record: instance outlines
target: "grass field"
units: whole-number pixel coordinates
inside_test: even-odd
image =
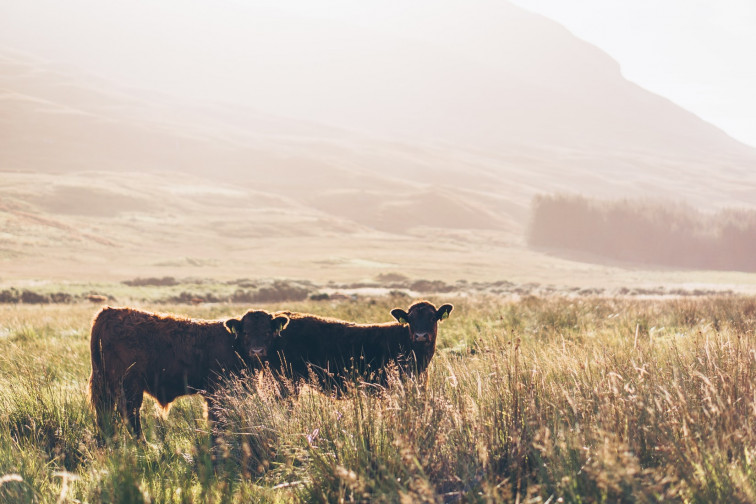
[[[661,502],[756,502],[756,299],[737,296],[653,299],[569,297],[565,296],[509,298],[480,295],[430,300],[455,303],[451,317],[440,326],[439,350],[430,365],[427,384],[398,380],[382,394],[354,390],[340,401],[308,389],[280,400],[269,381],[253,378],[229,384],[220,399],[224,421],[218,428],[219,446],[213,450],[200,398],[180,398],[164,420],[145,402],[143,417],[147,443],[136,443],[122,427],[111,442],[98,445],[84,391],[90,370],[88,344],[90,322],[97,309],[90,304],[0,305],[0,502]],[[369,302],[305,302],[262,305],[266,309],[286,308],[359,321],[390,321],[389,309],[410,304],[407,298],[378,297]],[[205,318],[242,314],[249,305],[209,304],[152,307]]]

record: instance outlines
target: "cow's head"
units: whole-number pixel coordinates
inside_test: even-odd
[[[263,310],[250,310],[240,319],[229,319],[223,324],[236,338],[236,346],[243,358],[262,359],[266,357],[273,341],[288,324],[289,318],[283,315],[275,316]]]
[[[411,344],[418,345],[435,347],[437,332],[437,325],[438,321],[446,319],[454,307],[450,304],[444,304],[440,308],[436,309],[434,305],[425,301],[420,301],[411,305],[407,311],[397,308],[393,309],[391,313],[397,321],[408,326]]]

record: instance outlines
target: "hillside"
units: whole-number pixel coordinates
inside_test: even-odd
[[[0,44],[99,74],[130,88],[152,89],[195,102],[222,101],[278,116],[296,118],[392,139],[442,142],[456,147],[481,149],[496,154],[513,147],[558,147],[603,152],[643,153],[692,159],[754,155],[722,133],[660,97],[649,94],[624,79],[616,62],[594,47],[578,39],[556,23],[501,1],[477,0],[475,8],[459,9],[460,0],[441,2],[415,0],[400,8],[373,0],[351,8],[377,19],[367,25],[319,14],[330,6],[349,9],[342,0],[326,0],[306,18],[294,0],[285,0],[272,7],[260,2],[181,2],[163,0],[146,5],[105,5],[87,0],[68,1],[64,10],[71,23],[59,23],[56,14],[62,7],[50,0],[33,0],[3,7],[6,14],[0,22]],[[243,120],[245,127],[256,126],[254,120]],[[174,15],[180,4],[182,16]]]
[[[402,10],[370,4],[387,19],[366,29],[337,19],[306,20],[287,10],[227,2],[222,10],[197,1],[174,20],[171,1],[123,7],[115,24],[97,3],[75,0],[66,7],[81,15],[70,25],[55,22],[56,3],[35,0],[5,7],[0,26],[0,192],[0,255],[14,276],[34,276],[35,269],[97,275],[200,264],[230,275],[238,267],[285,274],[295,262],[297,274],[337,265],[343,277],[366,268],[400,270],[409,264],[417,275],[444,275],[448,264],[464,265],[456,275],[484,275],[523,260],[519,251],[534,195],[561,192],[604,198],[644,197],[683,202],[706,212],[727,206],[752,206],[756,184],[756,152],[679,107],[624,80],[615,61],[552,22],[503,2],[483,2],[460,19],[442,4],[430,11],[419,1]],[[147,12],[151,20],[128,48],[124,43]],[[173,27],[170,44],[160,38],[167,23]],[[223,33],[202,30],[223,25]]]

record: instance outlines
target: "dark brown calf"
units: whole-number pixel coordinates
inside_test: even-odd
[[[157,314],[126,308],[105,307],[96,315],[91,332],[92,373],[89,380],[89,400],[102,429],[104,416],[112,413],[114,405],[123,418],[128,420],[136,436],[141,436],[140,410],[144,393],[150,394],[165,410],[179,395],[202,394],[210,406],[210,398],[223,376],[240,371],[244,366],[257,363],[289,320],[283,316],[274,316],[267,312],[250,310],[242,318],[223,321],[194,320],[170,315]],[[207,408],[212,420],[212,408]]]
[[[384,383],[386,378],[385,369],[390,362],[395,362],[403,374],[424,373],[435,351],[438,321],[447,318],[452,310],[452,305],[446,304],[437,309],[429,302],[422,301],[413,304],[407,312],[397,308],[391,312],[399,323],[367,324],[357,324],[341,320],[322,318],[315,315],[289,312],[280,312],[276,314],[289,318],[289,323],[272,346],[268,358],[268,364],[274,373],[292,377],[296,380],[309,378],[311,372],[320,379],[321,385],[340,391],[346,382],[358,379],[363,382]]]

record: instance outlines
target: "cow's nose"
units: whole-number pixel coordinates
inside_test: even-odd
[[[252,356],[260,357],[265,356],[266,353],[264,348],[252,348],[250,352]]]
[[[427,341],[428,337],[428,333],[415,333],[415,338],[414,338],[416,342],[422,342]]]

